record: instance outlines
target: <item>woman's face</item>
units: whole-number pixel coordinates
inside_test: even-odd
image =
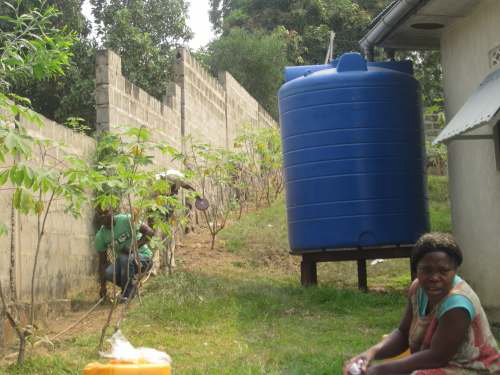
[[[419,282],[431,301],[437,302],[446,296],[451,289],[454,277],[456,274],[456,266],[452,259],[444,252],[439,251],[429,253],[422,257],[417,265],[417,275]]]

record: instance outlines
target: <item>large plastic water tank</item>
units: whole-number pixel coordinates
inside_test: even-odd
[[[336,68],[340,59],[332,59],[328,64],[318,65],[287,66],[284,70],[284,78],[285,82],[319,71],[329,69]],[[371,62],[367,62],[368,67],[381,67],[398,71],[408,74],[413,75],[413,66],[410,60],[404,60],[402,61],[391,61]]]
[[[425,182],[423,127],[419,85],[412,75],[404,73],[408,68],[398,69],[397,63],[391,62],[386,69],[382,63],[369,66],[360,54],[350,53],[342,56],[335,68],[319,70],[291,80],[283,85],[279,92],[280,121],[283,145],[289,241],[293,253],[314,249],[332,249],[350,247],[407,244],[412,243],[429,228]]]

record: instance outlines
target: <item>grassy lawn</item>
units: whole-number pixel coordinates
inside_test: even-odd
[[[357,290],[356,262],[322,263],[318,269],[321,286],[314,288],[302,288],[299,282],[298,259],[290,256],[288,251],[284,202],[279,200],[272,207],[247,215],[222,233],[218,247],[200,270],[191,268],[180,260],[179,269],[171,276],[159,276],[148,282],[143,304],[134,303],[122,328],[123,332],[135,346],[146,346],[166,351],[173,357],[175,374],[249,374],[340,374],[343,361],[380,339],[382,335],[391,331],[398,322],[405,304],[405,289],[410,280],[408,260],[389,260],[367,268],[370,293],[362,293]],[[53,374],[80,375],[85,364],[99,359],[96,351],[98,336],[97,329],[94,333],[78,335],[56,344],[55,348],[31,357],[26,366],[21,369],[14,366],[0,368],[0,374],[46,375]],[[451,228],[447,203],[446,178],[431,176],[429,184],[431,218],[433,230],[448,230]],[[210,258],[228,259],[222,270],[220,263],[211,265]],[[195,253],[196,245],[187,250]]]
[[[366,294],[354,290],[326,286],[304,289],[293,279],[235,278],[232,274],[225,277],[214,277],[204,274],[178,272],[172,277],[160,277],[155,280],[142,306],[137,305],[130,313],[123,329],[124,334],[136,345],[157,348],[167,351],[173,357],[176,374],[338,374],[345,359],[379,338],[397,323],[404,300],[402,293]],[[85,337],[80,337],[61,343],[55,353],[32,359],[24,369],[8,368],[6,374],[79,374],[86,363],[97,359],[95,352],[98,338],[97,334]],[[57,353],[64,350],[63,355]]]

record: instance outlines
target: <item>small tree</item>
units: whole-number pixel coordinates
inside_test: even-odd
[[[21,0],[3,2],[12,10],[14,17],[2,15],[3,24],[7,27],[0,34],[0,162],[4,165],[0,173],[0,186],[11,184],[3,190],[12,190],[12,210],[18,210],[23,214],[32,214],[37,216],[37,240],[34,265],[32,272],[30,314],[29,324],[23,326],[19,320],[15,274],[15,255],[11,243],[10,303],[7,298],[0,282],[0,295],[3,308],[19,339],[18,363],[23,363],[25,356],[26,340],[34,331],[34,292],[37,268],[37,262],[45,232],[46,220],[55,198],[59,198],[66,203],[66,208],[77,216],[82,199],[83,188],[78,179],[80,175],[77,168],[64,170],[46,165],[49,149],[55,146],[50,142],[39,140],[28,132],[26,124],[35,124],[41,127],[42,123],[37,114],[28,109],[29,100],[9,93],[9,81],[30,77],[36,80],[41,80],[61,74],[63,67],[69,63],[70,55],[69,50],[74,40],[71,34],[56,29],[51,26],[51,19],[57,15],[57,11],[51,7],[44,7],[44,3],[40,1],[40,7],[21,14]],[[29,161],[36,148],[39,152],[39,166]],[[6,224],[1,224],[0,234],[6,234]],[[71,161],[56,160],[57,164],[71,163]]]
[[[274,201],[284,188],[284,184],[282,168],[282,159],[281,140],[278,128],[253,128],[248,126],[243,129],[242,134],[236,138],[235,143],[236,149],[240,150],[239,154],[243,155],[242,160],[242,178],[247,180],[246,186],[252,187],[256,207],[259,207],[261,202],[265,201],[268,206]]]
[[[230,213],[234,211],[237,206],[237,202],[235,194],[235,178],[238,174],[237,165],[234,161],[233,154],[229,151],[219,148],[215,148],[208,144],[194,144],[187,142],[190,144],[186,162],[190,165],[193,175],[193,179],[198,188],[197,190],[209,203],[209,207],[202,211],[204,218],[212,238],[211,245],[211,249],[214,249],[216,235],[226,226]]]
[[[167,196],[170,187],[167,181],[156,179],[153,163],[153,155],[155,150],[159,150],[164,153],[172,155],[176,152],[173,148],[151,141],[151,135],[145,127],[116,129],[114,134],[106,133],[102,134],[98,141],[93,171],[89,171],[95,194],[95,206],[110,210],[113,214],[122,210],[129,212],[131,216],[130,220],[132,237],[130,253],[132,259],[139,267],[138,243],[136,233],[136,225],[142,220],[152,224],[159,236],[169,234],[171,230],[169,224],[161,220],[161,215],[166,213],[167,206],[175,207],[179,204],[176,198]],[[117,305],[117,299],[115,299],[109,311],[107,320],[102,329],[99,349],[101,351],[106,333]],[[111,241],[111,260],[113,263],[115,254],[114,241]],[[121,321],[120,317],[115,326],[115,331],[119,328]],[[126,311],[128,304],[126,303],[122,311],[122,319]],[[138,280],[142,280],[143,274],[139,272]],[[115,238],[112,232],[111,237]]]

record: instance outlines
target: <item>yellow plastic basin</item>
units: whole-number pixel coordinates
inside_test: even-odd
[[[83,371],[83,375],[171,375],[171,367],[167,364],[157,365],[153,364],[128,361],[122,361],[112,360],[109,364],[91,363],[86,366]]]

